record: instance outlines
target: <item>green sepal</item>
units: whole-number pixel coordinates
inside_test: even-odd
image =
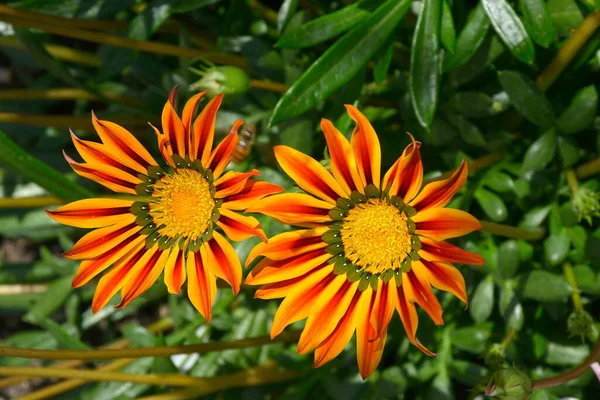
[[[144,202],[134,202],[130,208],[130,212],[135,215],[146,214],[147,214],[149,210],[149,206],[148,203]]]
[[[345,254],[342,252],[333,256],[329,259],[327,260],[328,264],[332,265],[335,264],[340,260],[345,259]]]
[[[156,245],[159,239],[159,232],[160,231],[156,230],[155,231],[148,235],[145,241],[145,245],[146,249],[149,249]]]
[[[411,269],[411,263],[412,261],[410,257],[405,257],[405,258],[403,261],[402,259],[400,271],[406,273],[410,271]]]
[[[137,194],[140,196],[148,196],[152,194],[154,190],[152,185],[145,183],[141,183],[135,186],[136,195]]]
[[[417,261],[421,259],[420,255],[414,250],[409,253],[409,257],[414,261]]]
[[[358,290],[363,291],[369,287],[371,278],[372,279],[375,280],[377,279],[372,275],[369,273],[364,273],[361,278],[358,286]]]
[[[417,235],[412,235],[411,238],[411,248],[415,251],[419,251],[422,247],[421,241]]]
[[[364,194],[362,194],[357,191],[353,191],[350,196],[351,200],[356,204],[362,204],[366,203],[368,199],[367,198]]]
[[[378,188],[373,184],[370,184],[365,187],[365,193],[366,197],[371,199],[380,197],[380,193]]]
[[[210,169],[206,169],[203,174],[204,178],[211,184],[213,183],[214,179],[213,173]]]
[[[412,219],[408,218],[406,221],[407,226],[409,233],[414,234],[416,229],[416,225]]]
[[[347,274],[347,278],[349,282],[355,282],[361,279],[362,273],[363,275],[363,270],[359,267],[354,267],[356,268],[350,270]]]
[[[213,238],[213,227],[211,226],[209,226],[206,231],[202,234],[201,240],[206,243],[207,242]]]
[[[326,233],[321,236],[321,239],[325,242],[329,244],[339,243],[342,239],[341,238],[341,232],[337,230],[328,230]]]
[[[216,223],[219,219],[221,215],[218,209],[216,208],[214,208],[211,215],[211,219],[212,223]]]
[[[186,162],[182,157],[177,154],[173,154],[171,157],[176,168],[183,168],[186,166]]]
[[[335,207],[328,212],[328,214],[334,222],[335,221],[342,221],[347,215],[347,211],[342,209],[343,208]]]
[[[162,236],[158,241],[158,245],[160,250],[165,250],[171,247],[175,242],[175,238],[167,236]]]
[[[326,252],[334,256],[343,253],[344,249],[343,245],[340,243],[337,243],[327,246],[325,249]]]
[[[342,258],[338,260],[337,261],[334,266],[334,274],[338,275],[345,274],[346,274],[351,271],[354,267],[352,263],[348,260],[346,258]]]
[[[155,179],[159,179],[165,175],[165,173],[160,166],[149,166],[147,169],[147,173],[148,177]]]
[[[198,252],[204,243],[203,239],[200,237],[193,239],[192,241],[191,239],[188,245],[188,250],[192,252]]]
[[[414,207],[406,205],[403,210],[408,217],[412,217],[413,216],[416,214],[416,210]]]
[[[385,283],[389,282],[394,276],[394,271],[395,270],[389,269],[379,276],[381,280]]]
[[[338,198],[336,201],[336,206],[344,210],[349,210],[354,207],[354,203],[350,200],[346,198]]]
[[[400,287],[402,285],[403,279],[403,273],[399,270],[395,269],[397,270],[394,270],[394,280],[396,287]]]
[[[143,183],[150,184],[154,184],[156,181],[157,180],[153,178],[143,174],[137,174],[137,178],[141,180]]]
[[[136,217],[136,221],[135,221],[137,225],[142,226],[144,227],[153,222],[153,218],[148,214],[141,214]]]
[[[140,232],[140,234],[147,235],[151,234],[152,233],[157,230],[158,227],[157,226],[155,223],[151,222],[151,223],[145,226]]]

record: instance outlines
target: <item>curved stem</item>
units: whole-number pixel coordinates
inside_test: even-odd
[[[575,172],[576,176],[580,179],[584,179],[594,175],[600,172],[600,157],[590,161],[575,168]]]
[[[69,350],[46,350],[0,347],[0,356],[28,358],[52,360],[69,360],[73,359],[88,360],[100,360],[130,358],[153,357],[164,357],[176,354],[204,353],[214,351],[252,347],[283,342],[296,341],[300,335],[300,331],[289,331],[281,334],[272,340],[270,336],[265,336],[229,341],[220,341],[208,343],[189,345],[152,347],[146,348],[124,349]]]
[[[589,356],[579,365],[571,370],[557,376],[533,381],[533,385],[534,389],[556,386],[572,380],[585,373],[592,364],[597,361],[600,356],[600,338],[599,338]]]
[[[545,230],[540,228],[541,229],[522,229],[517,227],[506,225],[485,221],[480,221],[482,227],[481,231],[487,232],[499,236],[526,240],[529,241],[535,241],[541,239],[545,236]]]
[[[262,89],[270,91],[279,93],[283,93],[287,91],[289,87],[289,85],[281,83],[259,80],[251,80],[250,85],[255,88]]]
[[[577,192],[579,188],[579,184],[577,178],[577,176],[573,169],[569,169],[565,171],[565,174],[569,188],[570,188],[572,193],[573,193]]]
[[[511,342],[515,339],[518,331],[517,330],[513,328],[509,328],[509,329],[505,336],[500,344],[504,350],[505,349],[506,349]]]
[[[64,200],[54,196],[41,196],[37,197],[13,198],[0,198],[0,209],[5,208],[30,208],[51,206],[64,204]]]
[[[51,56],[60,60],[74,63],[91,67],[96,67],[98,68],[102,66],[102,60],[94,53],[86,52],[78,50],[65,46],[53,44],[43,44],[45,49]],[[18,39],[11,37],[0,37],[0,46],[4,46],[19,49],[23,49],[23,45]]]
[[[566,262],[563,266],[563,272],[566,279],[572,288],[572,300],[575,311],[579,312],[583,311],[583,305],[579,289],[575,275],[570,264]]]

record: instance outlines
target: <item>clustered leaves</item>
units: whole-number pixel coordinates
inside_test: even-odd
[[[264,179],[290,189],[292,184],[277,167],[271,147],[280,143],[322,159],[326,153],[318,126],[321,118],[331,119],[339,130],[349,135],[352,125],[342,104],[358,104],[379,134],[384,168],[390,165],[409,141],[406,130],[422,143],[421,151],[429,180],[457,167],[463,157],[471,160],[469,182],[449,206],[469,211],[484,222],[484,232],[470,234],[457,244],[486,258],[484,267],[461,267],[469,290],[469,310],[450,296],[440,296],[446,326],[436,328],[424,315],[418,331],[439,357],[432,359],[411,348],[397,320],[393,320],[380,368],[365,383],[359,383],[352,349],[318,370],[312,370],[310,357],[297,355],[294,346],[281,344],[187,356],[142,358],[126,366],[125,373],[181,373],[201,377],[217,377],[274,361],[282,368],[306,373],[301,379],[225,391],[219,397],[339,398],[382,399],[392,398],[461,399],[476,391],[500,398],[594,398],[599,385],[590,370],[566,385],[532,390],[532,380],[558,375],[585,360],[598,335],[596,311],[600,294],[600,235],[598,216],[600,135],[598,109],[599,34],[598,0],[376,0],[342,1],[192,0],[133,2],[22,0],[0,6],[0,42],[6,86],[17,90],[0,89],[0,311],[5,327],[0,335],[2,346],[55,349],[89,349],[123,338],[138,347],[202,343],[267,335],[277,303],[255,301],[249,289],[236,296],[220,289],[209,326],[183,296],[168,296],[163,285],[157,285],[124,309],[107,308],[94,316],[90,307],[94,284],[74,291],[69,286],[78,264],[61,256],[81,233],[48,220],[42,209],[101,192],[99,187],[76,179],[61,155],[62,150],[74,155],[67,128],[84,137],[92,132],[90,109],[127,127],[147,146],[155,140],[147,122],[159,125],[160,110],[169,90],[178,83],[182,99],[200,88],[228,93],[216,127],[217,135],[225,135],[233,120],[243,119],[256,126],[257,136],[248,140],[233,170],[259,169]],[[68,395],[84,398],[135,398],[172,391],[165,387],[113,382],[86,384]],[[258,217],[268,238],[291,228],[268,218]],[[164,335],[148,324],[168,314],[173,328]],[[256,241],[234,243],[242,262]],[[0,366],[28,366],[26,359],[1,357]],[[67,28],[87,35],[65,35]],[[95,40],[107,34],[111,41]],[[566,178],[569,169],[576,182]]]

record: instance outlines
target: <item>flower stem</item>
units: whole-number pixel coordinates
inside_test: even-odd
[[[577,176],[573,169],[569,169],[565,171],[567,182],[570,188],[572,193],[573,193],[577,192],[579,188],[579,184],[577,178]]]
[[[575,168],[575,172],[576,176],[580,179],[584,179],[594,175],[600,172],[600,157],[590,161]]]
[[[69,359],[92,360],[99,360],[129,358],[154,357],[164,357],[179,354],[201,353],[231,349],[239,349],[244,348],[297,340],[301,331],[289,331],[281,334],[272,340],[268,335],[264,336],[228,341],[220,341],[208,343],[189,345],[152,347],[146,348],[124,349],[68,350],[46,350],[0,347],[0,356],[30,358],[52,360],[65,360]]]
[[[515,339],[518,331],[517,330],[513,328],[509,328],[504,338],[500,344],[504,350],[505,349],[506,349],[511,342]]]
[[[540,90],[545,91],[551,86],[561,73],[572,60],[578,52],[600,25],[600,11],[596,11],[587,15],[585,19],[575,30],[573,35],[565,42],[549,65],[546,68],[537,78],[537,86]]]
[[[45,127],[51,126],[60,129],[81,129],[94,131],[90,116],[56,115],[24,114],[9,112],[0,112],[0,123],[24,124]],[[136,128],[147,128],[147,122],[139,118],[124,116],[119,116],[115,117],[111,117],[111,120],[123,126],[133,126]]]
[[[84,100],[97,101],[102,99],[86,90],[75,88],[53,88],[51,89],[22,89],[0,90],[0,100]],[[123,96],[118,93],[106,91],[99,91],[105,98],[122,102],[127,104],[139,106],[142,103],[136,98]]]
[[[480,221],[482,227],[481,231],[487,232],[499,236],[520,239],[531,241],[535,241],[541,239],[545,236],[545,230],[540,228],[541,229],[523,229],[516,227],[485,221]]]
[[[102,63],[100,59],[96,54],[73,49],[65,46],[52,44],[44,44],[45,50],[52,56],[60,60],[74,63],[91,67],[101,67]],[[23,49],[23,45],[17,39],[10,37],[0,37],[0,46],[21,49]]]
[[[59,205],[64,204],[64,200],[54,196],[41,196],[37,197],[13,198],[0,198],[0,209],[7,208],[28,208],[43,207],[55,205]]]
[[[278,16],[277,12],[268,7],[264,5],[258,0],[250,0],[249,4],[251,9],[255,11],[270,23],[276,25]]]
[[[583,311],[583,306],[580,294],[580,292],[575,275],[570,264],[566,262],[563,266],[563,272],[566,279],[572,288],[573,292],[572,293],[572,300],[575,311],[579,312]]]
[[[537,380],[533,381],[533,385],[534,389],[556,386],[565,383],[574,379],[585,373],[592,364],[597,361],[600,356],[600,337],[588,357],[578,366],[564,373],[554,377]]]
[[[504,154],[503,152],[492,152],[469,162],[468,163],[468,167],[469,173],[474,173],[495,164],[497,162],[503,158]],[[450,177],[454,171],[452,171],[448,171],[439,176],[432,179],[427,180],[423,183],[426,183],[437,180],[446,179]]]
[[[274,92],[281,93],[286,92],[289,87],[288,85],[282,83],[274,82],[259,80],[251,80],[250,85],[255,88],[262,89]]]

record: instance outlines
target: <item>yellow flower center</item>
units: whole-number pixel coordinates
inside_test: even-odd
[[[380,199],[376,199],[364,204],[360,204],[349,211],[343,222],[341,236],[345,251],[345,257],[353,263],[356,267],[360,267],[372,274],[379,274],[391,269],[399,269],[402,262],[411,250],[411,237],[407,224],[407,216],[397,208]]]
[[[186,237],[192,240],[202,235],[208,228],[215,205],[215,201],[211,193],[209,183],[200,172],[190,169],[177,169],[172,175],[167,174],[154,184],[154,190],[152,196],[155,201],[150,203],[150,213],[156,225],[160,227],[159,233],[170,237],[181,236]]]

